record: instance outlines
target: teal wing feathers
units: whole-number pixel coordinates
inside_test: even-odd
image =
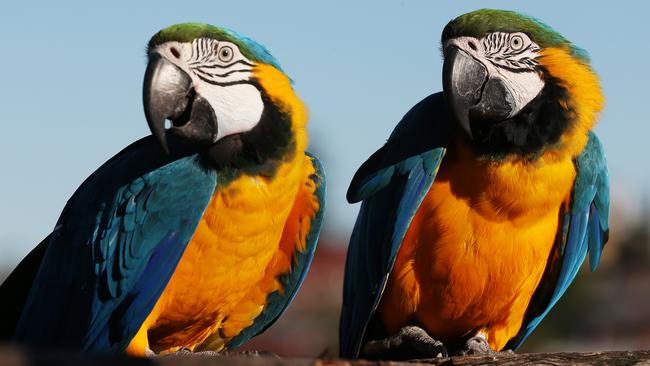
[[[216,173],[203,167],[198,156],[180,143],[173,147],[174,155],[165,155],[153,139],[148,137],[128,147],[102,166],[81,185],[69,201],[47,243],[47,247],[15,330],[15,341],[35,345],[60,346],[86,351],[102,352],[123,350],[137,331],[167,284],[213,193],[216,183]]]
[[[344,283],[343,304],[340,325],[340,353],[343,358],[357,358],[370,322],[378,304],[401,243],[412,219],[434,180],[439,166],[442,160],[452,124],[446,108],[442,94],[438,93],[426,98],[411,109],[398,125],[385,145],[364,163],[354,177],[348,192],[348,199],[351,203],[363,201],[350,241],[347,257]]]

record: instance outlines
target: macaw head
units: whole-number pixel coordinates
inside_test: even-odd
[[[306,141],[304,130],[307,117],[304,106],[295,94],[290,80],[284,73],[277,60],[260,44],[233,31],[205,24],[187,23],[172,26],[162,30],[153,36],[148,45],[148,64],[144,80],[143,93],[144,109],[149,128],[163,148],[167,151],[166,130],[192,143],[205,146],[206,156],[217,166],[233,166],[238,167],[263,163],[269,159],[279,159],[293,148],[304,148]],[[171,122],[166,129],[166,119]]]
[[[510,11],[483,9],[465,14],[451,21],[445,28],[442,35],[442,48],[444,56],[443,77],[444,95],[455,119],[466,133],[476,152],[501,158],[510,154],[534,156],[553,148],[578,155],[587,142],[587,131],[593,127],[598,112],[602,109],[603,99],[598,79],[589,66],[589,58],[585,51],[573,45],[560,34],[536,19]]]

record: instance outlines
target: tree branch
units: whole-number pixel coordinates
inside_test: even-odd
[[[542,353],[498,354],[494,356],[472,356],[419,360],[407,362],[357,360],[353,361],[333,359],[293,358],[280,358],[268,356],[254,356],[248,355],[242,356],[220,355],[212,353],[198,353],[178,354],[147,358],[128,358],[120,355],[84,356],[68,353],[57,350],[28,350],[11,345],[0,345],[0,365],[57,365],[61,364],[78,366],[85,365],[121,365],[138,366],[142,365],[175,366],[219,366],[223,365],[234,366],[312,366],[408,366],[419,365],[454,366],[502,365],[506,366],[521,365],[650,365],[650,351],[623,351],[580,353]]]

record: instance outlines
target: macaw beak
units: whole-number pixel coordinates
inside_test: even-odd
[[[210,144],[216,141],[218,128],[216,115],[207,101],[195,92],[190,76],[184,71],[154,51],[149,56],[149,61],[144,79],[143,90],[143,99],[145,115],[151,132],[165,151],[169,152],[166,139],[165,120],[169,119],[172,123],[170,131],[193,142],[204,144]]]
[[[451,45],[446,48],[443,69],[443,88],[445,97],[452,112],[457,121],[472,138],[472,123],[496,122],[501,121],[509,117],[515,106],[514,98],[498,75],[490,75],[486,67],[478,60],[457,46]]]

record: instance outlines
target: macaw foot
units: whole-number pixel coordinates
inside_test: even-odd
[[[197,356],[214,357],[223,355],[223,353],[215,351],[208,351],[210,350],[202,351],[193,351],[189,348],[185,347],[182,347],[177,351],[169,354],[174,355],[178,355]]]
[[[422,328],[415,326],[406,326],[400,329],[398,333],[381,340],[373,340],[366,343],[363,348],[362,353],[362,357],[370,359],[399,360],[417,359],[447,357],[448,353],[443,343],[434,339]]]
[[[463,356],[470,355],[484,355],[507,354],[514,354],[513,350],[507,350],[499,352],[494,351],[490,346],[488,342],[485,337],[481,335],[478,335],[473,337],[468,340],[463,348],[457,352],[457,355]]]
[[[457,354],[462,356],[469,355],[490,355],[496,353],[490,346],[486,339],[482,336],[478,335],[471,338],[467,341],[463,348],[458,351]]]

